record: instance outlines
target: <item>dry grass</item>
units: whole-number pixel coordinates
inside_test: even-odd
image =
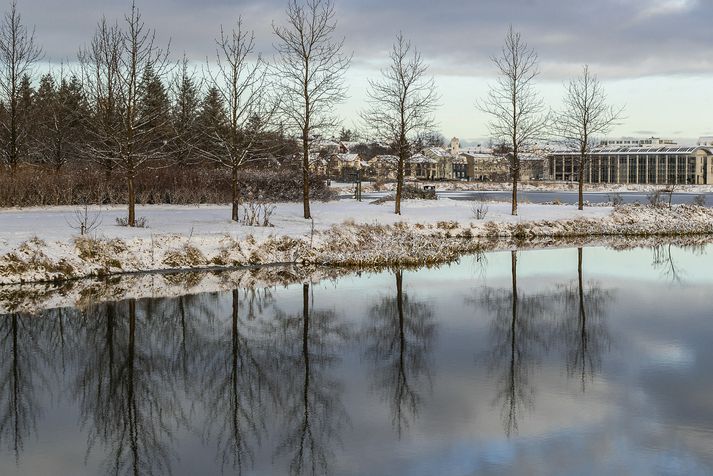
[[[210,265],[204,254],[196,247],[188,243],[181,248],[176,250],[171,250],[166,253],[163,260],[163,263],[170,268],[186,268],[206,266]]]

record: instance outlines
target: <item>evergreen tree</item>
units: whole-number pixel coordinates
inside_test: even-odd
[[[198,138],[198,119],[201,102],[199,96],[198,87],[189,69],[187,61],[184,57],[180,73],[177,77],[174,86],[174,99],[171,114],[174,135],[176,139],[173,149],[173,160],[181,165],[185,165],[192,159],[195,142]]]
[[[37,132],[33,141],[35,151],[41,161],[50,165],[57,171],[64,167],[72,158],[77,159],[81,144],[88,139],[84,126],[89,112],[81,87],[81,83],[77,77],[73,75],[68,81],[65,77],[60,78],[58,87],[52,75],[48,73],[41,78],[35,102]]]
[[[218,136],[224,131],[227,123],[225,108],[219,90],[215,87],[210,87],[202,100],[199,114],[197,118],[197,129],[199,132],[199,138],[195,141],[197,145],[203,153],[218,153],[217,142],[211,138]]]
[[[33,105],[34,99],[36,93],[32,86],[29,74],[24,74],[20,82],[18,93],[17,111],[18,115],[18,125],[17,144],[18,160],[21,162],[29,160],[33,152],[31,145],[32,138],[37,131]]]
[[[170,109],[170,100],[166,89],[161,79],[154,71],[152,67],[147,67],[144,71],[140,85],[139,112],[138,126],[141,131],[152,136],[148,140],[155,143],[159,147],[168,143],[172,136],[171,130]]]

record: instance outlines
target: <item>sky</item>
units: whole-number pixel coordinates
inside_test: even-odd
[[[565,82],[587,63],[603,82],[610,104],[625,108],[624,118],[610,136],[653,136],[678,138],[687,143],[702,135],[713,135],[713,123],[710,112],[713,101],[713,36],[709,27],[713,20],[713,0],[335,0],[338,24],[337,35],[345,38],[345,50],[354,56],[347,78],[349,99],[337,109],[346,128],[365,129],[359,120],[370,78],[377,78],[397,33],[402,32],[422,52],[441,96],[436,118],[440,130],[446,137],[457,136],[464,140],[481,141],[488,137],[487,117],[475,107],[478,99],[484,97],[496,76],[490,57],[498,54],[510,24],[539,55],[541,72],[536,84],[547,105],[556,111],[560,106]],[[247,27],[255,32],[258,49],[269,58],[273,53],[272,23],[283,23],[286,0],[136,0],[147,24],[155,29],[162,42],[171,41],[171,49],[176,59],[185,54],[198,64],[214,53],[214,40],[221,24],[228,29],[241,15]],[[44,63],[75,61],[78,48],[89,41],[99,18],[121,19],[129,7],[129,0],[18,0],[18,6],[25,22],[36,27],[36,37],[45,50]]]

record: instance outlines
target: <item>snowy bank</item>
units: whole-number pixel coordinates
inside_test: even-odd
[[[93,213],[100,213],[101,225],[88,236],[79,236],[70,225],[75,209],[67,207],[0,210],[0,284],[58,281],[83,277],[165,270],[192,269],[216,269],[277,263],[375,266],[384,265],[419,265],[453,260],[464,253],[488,250],[507,242],[521,244],[530,241],[579,237],[713,234],[713,210],[689,205],[676,206],[672,209],[637,206],[594,207],[579,211],[574,206],[523,204],[517,217],[510,216],[508,203],[490,203],[485,219],[475,220],[472,202],[443,199],[404,202],[402,216],[392,214],[393,202],[379,205],[349,200],[313,204],[314,221],[301,218],[301,204],[279,203],[271,220],[273,227],[249,227],[230,222],[228,208],[223,206],[139,206],[138,215],[146,219],[148,228],[129,228],[116,225],[116,218],[125,215],[122,208],[95,209]]]
[[[11,284],[0,286],[0,314],[19,312],[35,313],[41,310],[73,307],[83,310],[102,302],[130,299],[161,298],[172,298],[205,293],[226,292],[238,289],[246,289],[256,292],[268,288],[280,287],[307,282],[314,284],[325,281],[333,281],[356,271],[350,267],[278,265],[274,266],[259,266],[228,270],[200,271],[187,270],[183,271],[130,274],[119,277],[93,278],[41,283]],[[702,249],[713,244],[713,235],[697,235],[680,237],[651,236],[647,237],[618,237],[614,236],[557,238],[545,237],[525,241],[501,239],[494,242],[487,252],[518,250],[588,246],[605,247],[620,250],[639,248],[653,249],[663,245],[676,247]],[[384,271],[382,267],[359,267],[359,273]],[[450,262],[433,266],[436,267],[450,266]]]

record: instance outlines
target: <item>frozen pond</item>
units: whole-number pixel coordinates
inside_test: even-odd
[[[0,314],[0,475],[196,474],[471,475],[550,475],[554,474],[701,475],[713,473],[713,310],[713,247],[683,248],[665,246],[625,251],[597,248],[502,252],[463,258],[459,264],[430,269],[360,273],[318,283],[92,304],[84,308],[49,309],[35,314]]]

